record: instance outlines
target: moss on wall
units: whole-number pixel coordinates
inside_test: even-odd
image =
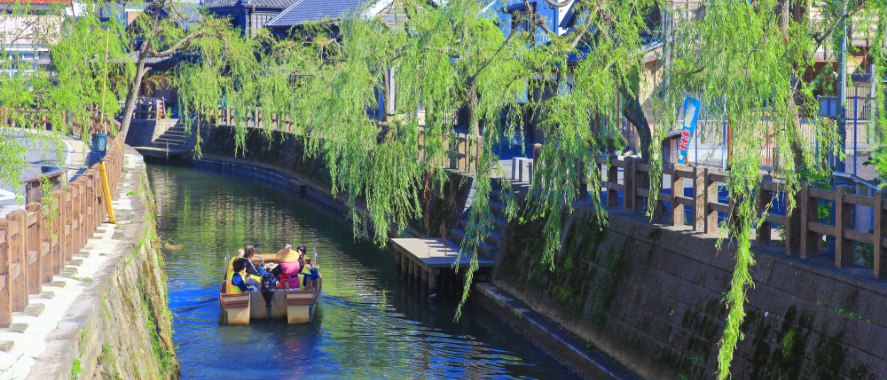
[[[563,227],[564,239],[553,271],[541,263],[542,242],[538,237],[545,220],[528,222],[514,221],[508,227],[494,272],[495,283],[590,344],[615,357],[645,377],[657,379],[709,379],[715,376],[715,364],[726,313],[722,300],[710,287],[726,285],[724,270],[702,262],[692,255],[663,249],[663,245],[675,246],[674,239],[682,239],[680,244],[700,244],[694,237],[658,228],[638,228],[624,221],[606,226],[598,225],[591,213],[575,216]],[[864,289],[849,287],[840,293],[839,306],[813,305],[797,295],[774,289],[799,280],[795,277],[772,286],[764,280],[756,285],[773,289],[770,294],[779,299],[754,302],[749,305],[766,305],[769,313],[751,306],[747,307],[748,317],[741,329],[746,335],[734,359],[733,378],[772,380],[795,379],[838,379],[871,380],[882,377],[870,367],[871,363],[858,361],[861,355],[869,355],[853,345],[871,339],[860,332],[859,323],[870,323],[853,310],[842,310],[856,304],[858,300],[873,296],[871,292],[863,296]],[[880,369],[880,358],[873,358]]]

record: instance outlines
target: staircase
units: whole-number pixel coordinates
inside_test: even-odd
[[[192,134],[186,138],[184,126],[175,119],[164,119],[175,123],[154,139],[152,135],[150,142],[144,140],[142,144],[132,146],[141,154],[145,156],[160,157],[186,156],[190,154],[196,143],[196,136]],[[156,131],[162,130],[166,126],[158,125],[153,129]]]
[[[189,136],[186,140],[184,125],[177,123],[176,125],[170,128],[158,137],[152,142],[152,146],[156,148],[166,149],[168,147],[170,151],[177,150],[190,150],[191,146],[190,141],[193,136]]]
[[[488,229],[488,236],[479,244],[478,249],[479,255],[490,260],[494,260],[502,243],[502,238],[508,224],[507,220],[506,207],[504,199],[506,189],[497,189],[498,181],[494,178],[493,183],[494,190],[491,192],[489,205],[493,220],[492,228]],[[515,198],[519,201],[525,198],[530,186],[530,177],[525,171],[523,175],[515,171],[511,178],[512,186],[511,192],[515,195]],[[448,242],[450,246],[458,247],[465,238],[467,229],[471,222],[467,219],[470,211],[466,210],[457,224],[457,227],[450,230]]]

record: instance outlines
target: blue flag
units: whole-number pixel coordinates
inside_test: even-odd
[[[687,96],[684,103],[684,118],[682,131],[680,140],[679,153],[680,155],[679,164],[685,164],[689,145],[696,127],[700,106],[700,102],[697,100]]]

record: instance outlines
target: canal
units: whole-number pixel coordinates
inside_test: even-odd
[[[453,321],[457,300],[455,294],[431,298],[409,287],[395,274],[394,253],[388,249],[381,249],[369,242],[354,240],[350,224],[338,212],[255,177],[181,165],[148,164],[147,172],[158,203],[158,233],[165,244],[165,268],[168,276],[169,306],[173,313],[174,339],[184,379],[242,378],[247,379],[351,378],[515,378],[573,379],[575,375],[492,315],[469,303],[459,321]],[[221,311],[217,303],[217,292],[225,266],[224,256],[249,243],[257,246],[258,253],[276,252],[287,243],[317,248],[320,268],[324,277],[323,294],[314,323],[303,325],[288,325],[283,321],[260,321],[248,326],[222,326]]]

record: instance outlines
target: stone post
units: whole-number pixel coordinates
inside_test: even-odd
[[[842,185],[837,187],[836,191],[835,208],[835,264],[837,268],[850,268],[853,264],[853,245],[851,240],[844,238],[844,230],[849,228],[852,221],[852,212],[853,206],[849,204],[844,204],[843,196],[850,188]]]

